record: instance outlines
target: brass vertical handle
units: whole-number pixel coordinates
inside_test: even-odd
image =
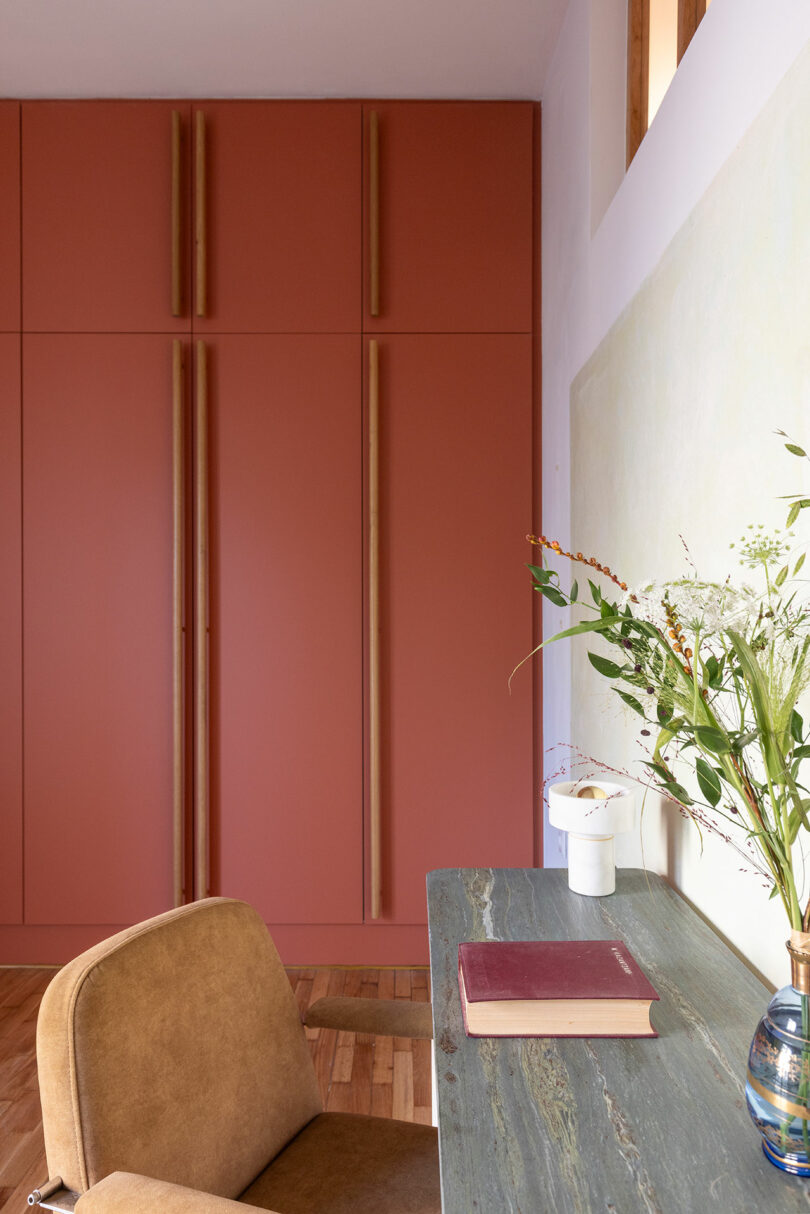
[[[209,608],[208,465],[208,392],[206,344],[199,340],[196,345],[195,482],[195,620],[195,786],[194,797],[195,819],[195,898],[202,898],[208,895],[209,845],[209,688],[208,665]]]
[[[185,462],[184,441],[185,425],[183,343],[174,339],[172,357],[173,435],[173,897],[175,906],[182,905],[184,888],[185,731],[185,674],[184,670],[185,600]]]
[[[173,316],[178,317],[182,312],[182,261],[181,238],[181,148],[182,144],[181,131],[181,113],[173,110],[171,130],[171,311]]]
[[[372,317],[378,317],[380,308],[380,220],[379,121],[377,111],[372,111],[370,115],[369,134],[369,248],[370,270],[370,312]]]
[[[207,304],[207,249],[206,226],[206,132],[204,112],[197,110],[195,117],[195,242],[196,264],[196,316],[202,317],[206,316]]]
[[[368,544],[369,708],[369,802],[370,826],[371,918],[380,918],[382,895],[381,858],[380,668],[379,563],[379,356],[378,343],[372,339],[369,343],[368,445],[368,497],[369,505]]]

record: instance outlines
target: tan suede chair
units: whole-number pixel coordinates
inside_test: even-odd
[[[404,999],[392,1000],[346,996],[324,996],[313,1004],[304,1014],[304,1023],[311,1028],[327,1028],[372,1035],[386,1035],[406,1038],[433,1039],[431,1002],[412,1002]]]
[[[437,1136],[431,1127],[370,1116],[323,1112],[312,1062],[290,985],[264,923],[246,903],[214,897],[159,916],[118,934],[80,956],[57,974],[42,1000],[37,1033],[39,1078],[50,1185],[42,1187],[43,1205],[69,1209],[73,1200],[79,1214],[219,1214],[248,1210],[275,1211],[279,1214],[441,1214]]]

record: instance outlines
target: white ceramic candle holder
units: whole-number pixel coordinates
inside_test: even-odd
[[[581,781],[554,784],[549,791],[549,820],[551,825],[568,833],[568,885],[573,891],[590,896],[610,895],[615,889],[615,860],[614,835],[632,829],[634,818],[634,792],[623,785],[602,781],[590,783]],[[603,792],[604,796],[582,796],[577,794],[588,788]]]

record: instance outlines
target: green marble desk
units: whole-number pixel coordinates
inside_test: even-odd
[[[594,899],[569,892],[566,870],[476,870],[440,870],[427,876],[443,1214],[586,1214],[590,1212],[677,1214],[810,1211],[810,1182],[787,1177],[766,1161],[745,1106],[744,1079],[749,1042],[770,993],[662,879],[639,870],[618,870],[616,894]],[[457,981],[457,945],[461,940],[601,938],[624,940],[661,996],[651,1011],[658,1039],[467,1039],[462,1028]]]

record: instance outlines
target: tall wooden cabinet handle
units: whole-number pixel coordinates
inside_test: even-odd
[[[183,303],[182,292],[181,212],[182,196],[181,162],[182,156],[181,113],[173,110],[171,130],[171,155],[172,159],[171,178],[171,312],[174,317],[181,316]]]
[[[377,341],[371,339],[369,343],[368,490],[369,512],[368,549],[369,702],[369,779],[371,910],[372,920],[380,917],[382,896],[381,851],[380,678],[379,571],[379,354]]]
[[[378,317],[380,309],[380,235],[379,226],[380,216],[379,193],[379,123],[377,111],[372,111],[370,115],[369,134],[369,253],[370,275],[370,312],[372,317]]]
[[[197,111],[195,117],[195,240],[196,262],[196,316],[202,317],[206,316],[207,304],[207,249],[206,226],[206,137],[205,116],[202,111]]]
[[[209,556],[208,533],[208,393],[206,345],[199,340],[196,345],[195,482],[195,613],[196,617],[194,673],[195,693],[195,784],[194,798],[195,820],[195,898],[202,898],[208,895],[209,844],[209,771],[208,766],[209,744],[208,612]]]
[[[185,457],[184,444],[185,424],[183,346],[179,339],[173,342],[172,374],[173,418],[173,896],[175,907],[183,903],[184,891],[185,739],[185,674],[184,665],[185,643]]]

